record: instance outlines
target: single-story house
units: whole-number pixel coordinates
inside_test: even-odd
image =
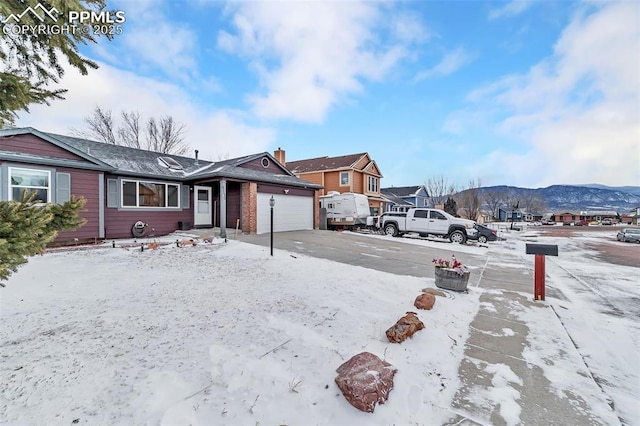
[[[429,195],[425,185],[420,185],[416,186],[396,187],[381,188],[381,194],[385,201],[384,211],[405,211],[409,208],[414,207],[429,207]]]
[[[619,216],[616,211],[562,211],[560,212],[554,212],[551,216],[551,220],[560,223],[573,223],[581,221],[596,221],[600,222],[604,219],[616,220]]]
[[[82,216],[88,221],[80,229],[60,234],[55,242],[131,237],[135,222],[148,223],[148,234],[163,235],[179,229],[220,227],[220,235],[226,237],[226,229],[238,229],[245,233],[265,233],[270,231],[270,198],[275,199],[273,231],[316,229],[319,222],[318,191],[322,186],[298,178],[266,152],[215,162],[199,160],[196,150],[193,158],[171,155],[44,132],[29,127],[0,130],[0,201],[18,199],[25,190],[36,190],[42,202],[64,203],[72,195],[85,197],[87,202]]]

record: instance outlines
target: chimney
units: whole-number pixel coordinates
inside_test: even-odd
[[[200,151],[196,149],[195,152],[195,163],[193,164],[198,165],[199,165],[198,156],[199,152]]]
[[[285,155],[285,151],[278,147],[278,149],[274,151],[274,156],[276,160],[284,166],[286,166]]]

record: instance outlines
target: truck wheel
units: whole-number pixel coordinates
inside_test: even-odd
[[[395,237],[398,235],[398,231],[396,226],[393,224],[387,224],[386,226],[385,224],[384,231],[386,235],[389,235]]]
[[[449,236],[450,241],[453,243],[464,244],[466,241],[466,237],[465,233],[459,230],[454,230]]]

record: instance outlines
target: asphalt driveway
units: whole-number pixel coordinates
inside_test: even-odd
[[[274,248],[344,263],[401,275],[407,275],[434,278],[434,269],[432,263],[432,258],[450,258],[453,251],[458,259],[471,268],[482,268],[486,261],[486,255],[477,255],[466,253],[462,253],[456,250],[457,245],[444,240],[435,244],[443,247],[436,248],[410,244],[391,237],[374,238],[370,236],[349,232],[343,232],[314,230],[312,231],[295,231],[274,233]],[[237,239],[247,243],[270,247],[270,235],[265,233],[260,235],[238,235]],[[479,274],[472,274],[470,285],[474,283],[473,279],[480,280]]]

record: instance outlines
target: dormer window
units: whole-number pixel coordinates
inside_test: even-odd
[[[162,156],[164,157],[159,157],[160,162],[166,167],[172,170],[183,170],[183,167],[174,159],[170,157]]]

